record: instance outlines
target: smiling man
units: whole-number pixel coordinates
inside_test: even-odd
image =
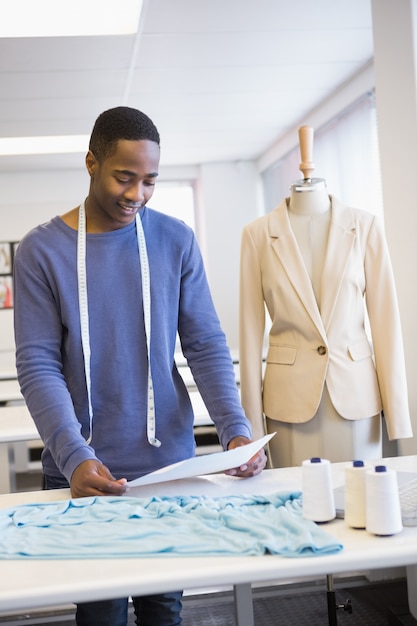
[[[100,114],[94,126],[85,163],[91,180],[88,195],[80,206],[30,231],[20,242],[15,259],[15,323],[17,371],[21,389],[45,445],[42,460],[46,488],[70,486],[73,497],[124,494],[127,481],[195,455],[194,415],[188,393],[174,362],[177,333],[184,353],[225,450],[251,442],[251,429],[240,404],[231,357],[212,302],[201,256],[193,231],[181,221],[150,209],[147,205],[153,192],[159,166],[160,138],[154,123],[143,113],[130,107],[117,107]],[[181,623],[181,592],[133,599],[138,625],[173,626]],[[127,598],[77,605],[78,626],[124,626],[127,622]],[[258,474],[266,464],[265,452],[261,451],[246,465],[229,472],[242,477]]]

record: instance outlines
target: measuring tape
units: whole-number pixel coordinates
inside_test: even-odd
[[[86,441],[90,445],[93,435],[93,410],[91,398],[91,350],[90,343],[86,262],[86,227],[85,204],[82,202],[79,209],[77,255],[78,294],[81,332],[89,414],[89,435]],[[136,214],[136,230],[142,280],[142,295],[148,363],[147,402],[147,434],[148,442],[158,448],[162,443],[155,437],[156,430],[155,409],[153,385],[151,369],[150,347],[151,331],[151,306],[149,265],[144,232],[139,214]]]
[[[149,265],[145,237],[140,217],[138,213],[136,215],[136,229],[142,280],[142,295],[144,314],[144,321],[147,344],[148,368],[147,416],[147,434],[148,442],[155,447],[159,447],[162,443],[155,437],[156,427],[155,416],[154,395],[151,368],[151,302]]]

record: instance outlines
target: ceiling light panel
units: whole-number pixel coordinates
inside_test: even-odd
[[[91,36],[104,35],[118,35],[131,34],[137,32],[143,0],[122,0],[118,2],[111,0],[71,0],[71,2],[60,2],[54,0],[0,0],[0,38],[25,37]]]
[[[23,137],[0,138],[0,155],[18,155],[41,154],[59,154],[84,152],[88,151],[89,135],[68,135],[66,136]]]

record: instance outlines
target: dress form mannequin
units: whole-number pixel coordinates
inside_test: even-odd
[[[351,207],[327,192],[325,180],[312,178],[312,130],[303,128],[300,133],[303,179],[292,184],[289,197],[283,199],[275,209],[246,225],[242,230],[240,259],[239,326],[240,388],[242,405],[251,422],[254,439],[271,432],[278,433],[269,443],[271,465],[276,467],[298,465],[305,459],[316,456],[335,461],[382,458],[381,415],[382,410],[389,440],[413,437],[411,424],[401,322],[392,265],[383,226],[379,217],[362,208]]]
[[[366,459],[380,458],[382,454],[381,419],[380,414],[356,421],[343,419],[337,412],[332,403],[325,383],[323,389],[321,401],[313,418],[308,422],[297,424],[272,420],[266,415],[266,431],[277,433],[270,443],[270,458],[272,467],[281,467],[299,465],[304,459],[316,456],[335,461],[347,461],[355,458]],[[304,125],[299,130],[301,161],[299,168],[304,175],[303,179],[295,181],[290,187],[290,196],[287,201],[289,221],[310,279],[319,310],[321,311],[322,278],[326,255],[328,238],[331,220],[331,200],[328,194],[325,179],[311,177],[315,167],[312,159],[313,145],[313,128]]]

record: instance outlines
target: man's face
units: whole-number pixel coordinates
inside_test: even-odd
[[[91,152],[87,154],[86,163],[91,178],[90,189],[86,204],[87,222],[87,231],[92,232],[101,232],[122,228],[135,220],[137,212],[148,202],[153,193],[159,166],[160,149],[157,143],[147,140],[119,140],[115,152],[100,164]]]

